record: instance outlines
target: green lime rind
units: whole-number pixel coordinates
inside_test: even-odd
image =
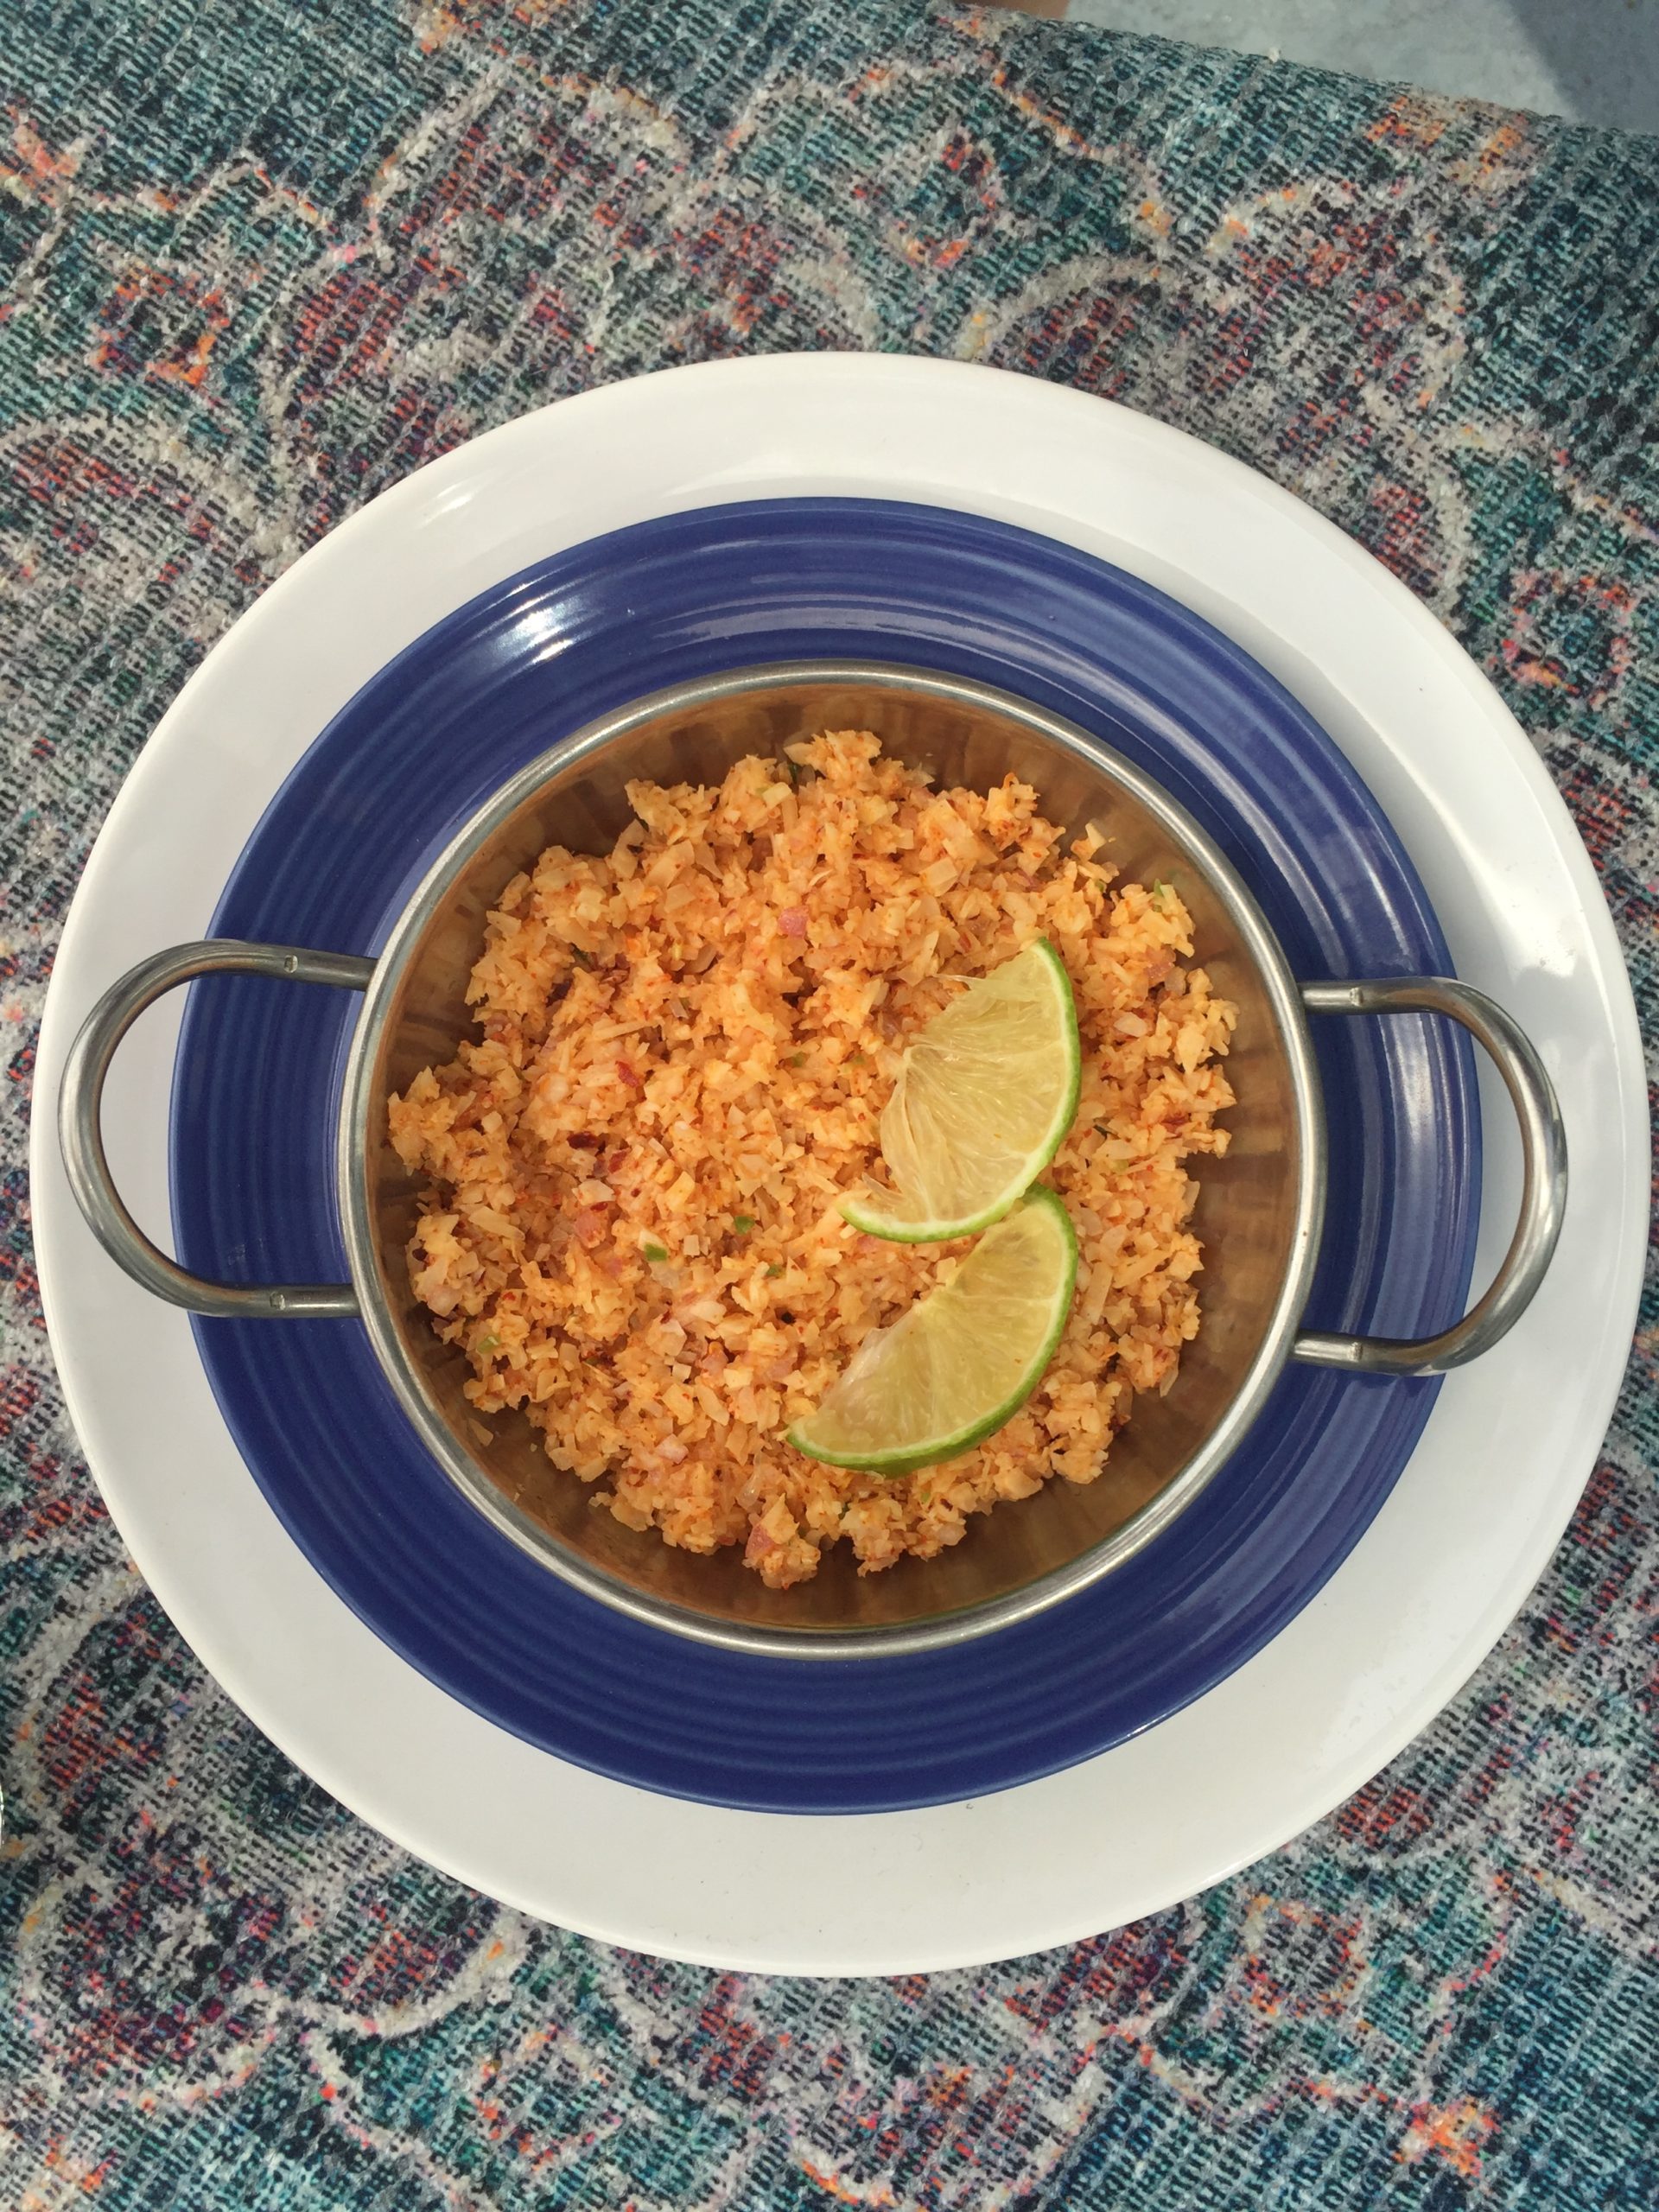
[[[924,1210],[900,1192],[889,1198],[879,1192],[841,1200],[841,1214],[856,1229],[886,1241],[919,1243],[978,1235],[1004,1217],[1054,1159],[1075,1118],[1081,1090],[1081,1052],[1074,994],[1064,962],[1048,939],[1039,938],[984,982],[990,982],[1025,962],[1039,976],[1048,995],[1052,1035],[1044,1040],[1037,1056],[1057,1061],[1061,1074],[1051,1114],[1016,1157],[1000,1166],[991,1190],[976,1192],[974,1203],[951,1211]],[[924,1047],[946,1022],[952,1010],[948,1008],[911,1048]],[[1016,1071],[1028,1070],[1033,1055],[1028,1050],[1019,1057]],[[982,1059],[976,1071],[982,1082],[986,1071]],[[958,1181],[969,1172],[958,1163]],[[898,1173],[898,1163],[889,1157],[889,1167]]]
[[[1077,1236],[1065,1204],[1054,1191],[1039,1185],[967,1255],[951,1279],[918,1300],[896,1322],[867,1339],[820,1406],[786,1432],[792,1446],[826,1464],[896,1478],[958,1456],[999,1431],[1027,1402],[1053,1356],[1071,1308],[1078,1262]],[[870,1432],[880,1425],[884,1386],[893,1406],[902,1406],[904,1382],[933,1377],[950,1364],[938,1356],[941,1343],[960,1370],[982,1379],[995,1398],[948,1422],[925,1413],[909,1433],[878,1441]],[[1022,1332],[1007,1327],[1008,1294],[997,1295],[998,1270],[1008,1271],[1027,1268],[1034,1287],[1014,1294],[1030,1316]],[[958,1390],[951,1411],[962,1406]]]

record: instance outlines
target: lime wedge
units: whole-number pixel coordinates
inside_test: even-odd
[[[867,1338],[818,1408],[788,1431],[788,1441],[807,1455],[831,1464],[895,1477],[957,1456],[995,1433],[1024,1404],[1050,1361],[1071,1309],[1077,1263],[1077,1239],[1065,1204],[1052,1190],[1040,1186],[981,1240],[947,1282],[924,1296],[894,1323]]]
[[[890,1241],[934,1242],[977,1233],[1003,1217],[1053,1159],[1076,1115],[1080,1082],[1080,1046],[1073,994],[1064,964],[1050,943],[1040,938],[985,977],[975,979],[907,1047],[880,1125],[882,1153],[896,1188],[842,1201],[842,1215],[861,1230]]]

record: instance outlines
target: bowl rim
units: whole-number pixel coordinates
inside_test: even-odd
[[[436,855],[391,926],[365,993],[346,1057],[337,1127],[335,1180],[340,1224],[360,1318],[383,1373],[429,1452],[467,1501],[518,1548],[583,1595],[648,1625],[724,1650],[811,1661],[885,1658],[949,1647],[1031,1618],[1101,1580],[1166,1530],[1205,1490],[1245,1435],[1287,1363],[1318,1261],[1326,1192],[1326,1144],[1322,1090],[1300,988],[1272,926],[1232,864],[1189,811],[1126,756],[1077,724],[995,685],[931,669],[874,659],[818,658],[756,664],[667,686],[609,710],[538,753],[479,806]],[[574,1551],[510,1499],[467,1449],[409,1356],[387,1302],[374,1237],[369,1164],[382,1043],[405,970],[467,863],[498,828],[551,779],[669,711],[690,711],[763,690],[850,683],[915,694],[999,714],[1084,757],[1141,804],[1203,868],[1262,978],[1287,1062],[1299,1141],[1294,1213],[1288,1258],[1261,1344],[1224,1411],[1182,1471],[1120,1526],[1070,1561],[994,1599],[904,1624],[830,1629],[728,1622],[638,1589]]]

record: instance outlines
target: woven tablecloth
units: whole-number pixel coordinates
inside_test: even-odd
[[[903,348],[994,362],[1122,399],[1243,456],[1335,518],[1421,594],[1495,681],[1549,762],[1599,867],[1653,1030],[1659,645],[1659,145],[1236,57],[895,0],[10,0],[0,28],[0,707],[7,732],[0,804],[0,1425],[4,1549],[0,2204],[298,2212],[537,2207],[1642,2207],[1658,2203],[1659,1974],[1655,1971],[1655,1339],[1645,1316],[1613,1434],[1552,1569],[1478,1678],[1396,1764],[1300,1842],[1184,1907],[1101,1939],[987,1971],[837,1985],[716,1974],[607,1950],[505,1911],[400,1854],[296,1772],[207,1679],[124,1559],[61,1413],[32,1263],[23,1159],[34,1035],[59,927],[94,831],[150,728],[201,655],[287,563],[373,493],[459,441],[547,399],[666,363],[775,348]]]

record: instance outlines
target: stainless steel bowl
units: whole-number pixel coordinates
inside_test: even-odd
[[[1550,1084],[1529,1042],[1492,1001],[1449,978],[1299,983],[1255,901],[1211,840],[1150,779],[1082,729],[987,686],[880,664],[812,663],[758,668],[673,689],[608,715],[530,765],[473,817],[425,877],[377,959],[223,940],[180,946],[141,963],[107,993],[75,1043],[63,1076],[60,1128],[69,1178],[87,1220],[110,1254],[149,1290],[196,1313],[220,1316],[359,1316],[399,1401],[441,1465],[477,1509],[532,1557],[595,1599],[683,1635],[741,1649],[812,1658],[862,1657],[946,1643],[1028,1616],[1109,1573],[1183,1513],[1240,1442],[1288,1358],[1387,1376],[1435,1373],[1476,1357],[1507,1332],[1541,1281],[1560,1228],[1567,1176],[1564,1135]],[[591,1509],[587,1486],[550,1467],[527,1422],[514,1415],[482,1424],[463,1397],[464,1358],[438,1340],[411,1291],[404,1255],[418,1194],[387,1141],[385,1099],[423,1066],[448,1059],[471,1021],[464,992],[492,903],[548,843],[604,851],[629,817],[624,788],[630,779],[717,782],[734,761],[824,728],[874,728],[888,748],[948,784],[988,789],[1012,769],[1071,836],[1097,822],[1112,860],[1129,879],[1177,880],[1193,918],[1197,957],[1239,1012],[1229,1073],[1238,1096],[1227,1156],[1205,1163],[1195,1224],[1205,1247],[1203,1327],[1166,1397],[1141,1399],[1099,1481],[1082,1488],[1060,1481],[983,1519],[948,1554],[861,1580],[838,1547],[813,1580],[787,1592],[769,1592],[730,1552],[708,1558],[681,1552]],[[258,1287],[216,1284],[187,1273],[144,1237],[114,1188],[99,1130],[102,1084],[119,1039],[145,1006],[192,976],[242,970],[363,992],[339,1115],[338,1190],[352,1279],[349,1285]],[[1306,1014],[1393,1014],[1427,1009],[1468,1027],[1497,1062],[1520,1121],[1525,1170],[1520,1222],[1497,1278],[1466,1317],[1441,1336],[1414,1343],[1307,1333],[1299,1326],[1319,1247],[1325,1189],[1325,1132]]]

